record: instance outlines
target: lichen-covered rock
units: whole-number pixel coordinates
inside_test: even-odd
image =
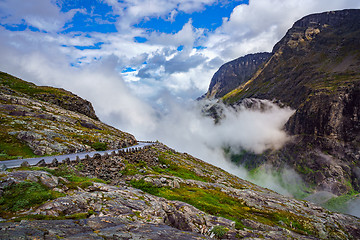
[[[94,218],[78,220],[59,220],[49,221],[45,220],[37,221],[23,221],[15,225],[12,223],[0,223],[0,235],[2,239],[12,239],[17,240],[30,238],[43,240],[48,239],[87,239],[92,240],[115,239],[148,239],[161,240],[165,239],[174,240],[193,240],[210,239],[207,237],[196,233],[179,230],[164,224],[140,223],[131,221],[127,219],[114,217],[94,217]]]
[[[99,183],[95,183],[86,191],[79,191],[65,197],[62,197],[46,203],[29,214],[37,214],[53,216],[64,216],[80,213],[87,213],[91,210],[95,216],[104,216],[130,218],[136,222],[147,222],[163,224],[167,224],[180,230],[205,233],[214,225],[220,224],[234,230],[234,222],[220,217],[210,216],[190,205],[179,201],[170,201],[163,198],[156,197],[133,188],[125,186],[121,187],[111,186]]]
[[[49,188],[54,188],[58,186],[59,184],[59,178],[47,172],[43,171],[30,171],[26,170],[24,171],[23,171],[4,172],[5,176],[0,177],[0,181],[2,185],[9,181],[7,180],[9,179],[13,179],[17,182],[26,181],[38,182],[44,185]]]

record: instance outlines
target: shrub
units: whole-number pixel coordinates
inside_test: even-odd
[[[223,226],[217,225],[218,226],[214,226],[210,231],[211,232],[218,238],[222,238],[229,230],[229,229]]]
[[[107,150],[107,144],[105,143],[99,142],[95,142],[97,143],[94,143],[90,146],[97,151],[103,151]]]

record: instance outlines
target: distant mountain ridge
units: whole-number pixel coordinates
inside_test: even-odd
[[[205,96],[207,98],[218,98],[222,97],[235,88],[240,85],[248,81],[258,68],[273,55],[270,53],[262,52],[264,53],[249,54],[243,57],[238,58],[223,65],[220,68],[214,75],[211,80],[211,82],[208,91]]]
[[[314,185],[316,190],[325,190],[339,195],[355,190],[360,192],[360,117],[360,9],[350,9],[309,15],[297,21],[281,40],[274,46],[273,55],[245,82],[240,84],[220,99],[227,104],[236,105],[240,103],[246,98],[254,98],[276,100],[295,109],[295,113],[284,126],[286,130],[294,139],[278,151],[270,151],[260,156],[248,153],[236,159],[241,163],[254,167],[258,167],[265,163],[270,163],[277,167],[291,166],[304,177],[307,183]]]

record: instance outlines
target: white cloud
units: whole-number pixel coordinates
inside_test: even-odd
[[[120,15],[120,21],[118,21],[118,29],[123,30],[131,28],[132,25],[137,23],[143,20],[146,20],[152,17],[156,17],[166,19],[170,16],[170,20],[176,13],[175,11],[180,11],[188,13],[193,13],[193,12],[202,10],[206,5],[210,5],[217,2],[217,0],[196,0],[198,1],[190,0],[127,0],[119,2],[112,0],[104,0],[108,5],[112,6],[114,13]]]
[[[25,31],[12,32],[0,26],[0,50],[4,58],[0,59],[1,70],[40,84],[58,86],[71,90],[93,102],[101,118],[123,129],[127,120],[129,129],[132,123],[138,123],[146,126],[153,117],[155,110],[151,109],[150,105],[162,106],[168,96],[186,101],[199,96],[206,91],[213,74],[223,62],[249,53],[261,51],[271,51],[273,46],[296,20],[309,13],[348,8],[360,8],[360,2],[356,0],[331,1],[327,0],[290,0],[286,1],[250,0],[250,5],[239,5],[233,11],[229,19],[224,19],[223,25],[213,32],[194,28],[191,20],[184,24],[181,30],[172,34],[149,32],[144,29],[136,28],[132,25],[148,17],[172,18],[182,11],[189,13],[202,10],[206,6],[219,1],[203,0],[198,1],[188,0],[132,0],[127,1],[103,0],[112,7],[114,13],[119,15],[118,21],[119,33],[89,33],[89,36],[81,33],[56,34],[73,16],[76,10],[64,13],[50,0],[21,1],[17,0],[2,0],[0,4],[1,20],[3,24],[18,24],[23,21],[50,33]],[[98,42],[104,42],[100,49],[77,50],[72,46],[90,46]],[[137,70],[122,77],[119,73],[126,67],[132,67]],[[206,49],[193,50],[194,44],[202,42]],[[136,36],[144,37],[148,40],[143,43],[133,42]],[[122,103],[129,101],[135,108]],[[184,46],[180,52],[176,50],[179,45]],[[121,125],[116,123],[115,118],[120,118]],[[150,104],[145,104],[144,99],[151,100]],[[70,67],[74,62],[77,68]],[[138,77],[148,76],[145,80]],[[144,123],[140,120],[143,113]],[[239,144],[246,145],[245,141]]]
[[[205,45],[209,48],[208,51],[213,51],[218,55],[227,60],[239,57],[249,53],[253,53],[261,51],[271,51],[276,42],[282,38],[295,21],[305,16],[313,13],[350,8],[360,8],[360,1],[356,0],[343,0],[339,1],[335,0],[320,0],[316,1],[310,0],[286,0],[288,1],[278,0],[271,1],[265,0],[250,0],[249,5],[238,5],[233,11],[229,19],[224,19],[223,25],[214,32],[216,33],[210,35]]]
[[[0,14],[2,23],[12,25],[25,23],[33,27],[49,32],[55,32],[61,30],[64,25],[67,21],[71,20],[75,13],[80,10],[75,9],[65,13],[61,12],[59,7],[50,0],[34,0],[30,1],[16,0],[4,0],[0,2]]]

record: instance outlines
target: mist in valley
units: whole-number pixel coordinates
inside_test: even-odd
[[[250,172],[244,167],[231,161],[229,155],[236,154],[242,151],[246,151],[257,154],[260,154],[266,150],[275,150],[281,148],[290,138],[283,129],[285,123],[295,111],[287,107],[280,107],[274,103],[266,100],[253,100],[251,108],[242,105],[235,107],[230,107],[223,104],[208,100],[194,101],[185,102],[175,100],[169,96],[161,101],[163,111],[158,111],[149,118],[152,118],[151,123],[140,126],[128,126],[138,139],[147,139],[158,140],[180,152],[186,152],[209,163],[219,167],[237,176],[290,197],[294,195],[294,186],[296,186],[296,192],[303,184],[301,177],[291,169],[275,170],[270,166],[265,166],[259,169],[255,172]],[[217,123],[205,110],[215,104],[221,113],[221,118]]]

